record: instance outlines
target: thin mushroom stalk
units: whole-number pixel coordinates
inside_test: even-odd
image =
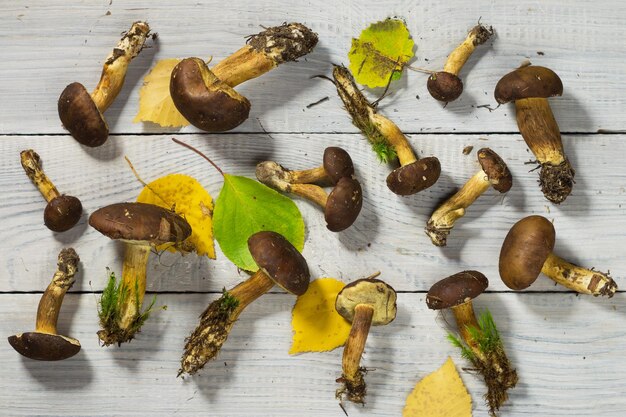
[[[82,212],[82,205],[79,199],[75,197],[61,194],[44,172],[41,165],[41,159],[33,149],[25,150],[20,153],[21,164],[27,175],[38,189],[48,204],[44,211],[44,224],[51,230],[57,232],[62,232],[71,229],[80,219]]]
[[[439,177],[441,169],[439,160],[435,157],[418,158],[412,149],[406,137],[395,123],[383,116],[377,113],[376,109],[363,95],[356,85],[354,79],[347,68],[340,66],[335,66],[333,72],[334,81],[339,95],[352,119],[353,124],[365,135],[381,162],[388,163],[398,159],[400,167],[392,171],[387,178],[387,186],[393,192],[399,195],[411,195],[432,186]]]
[[[66,359],[78,353],[81,348],[79,340],[57,334],[57,326],[60,310],[66,293],[73,286],[78,269],[79,257],[73,248],[65,248],[58,254],[57,269],[51,282],[46,289],[39,303],[37,314],[35,331],[10,336],[8,340],[12,347],[22,355],[32,359],[49,361]]]
[[[559,284],[567,288],[583,294],[598,296],[598,295],[612,297],[617,289],[617,285],[608,273],[585,268],[571,263],[559,257],[551,252],[542,266],[541,272]]]
[[[474,51],[476,47],[485,43],[494,33],[491,27],[487,28],[480,23],[470,30],[464,41],[454,49],[448,57],[443,70],[433,74],[428,78],[427,87],[432,97],[440,101],[447,102],[456,100],[461,94],[463,90],[463,84],[461,80],[458,76],[462,68]]]

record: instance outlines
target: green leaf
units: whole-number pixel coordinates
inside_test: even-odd
[[[386,20],[374,23],[361,32],[359,39],[352,38],[352,45],[349,53],[350,69],[356,81],[371,88],[386,86],[390,80],[398,80],[401,76],[404,65],[414,56],[413,50],[414,43],[406,26],[402,20],[388,18]]]
[[[266,230],[274,231],[281,234],[293,244],[301,252],[304,245],[304,223],[301,213],[293,201],[274,190],[256,181],[243,177],[224,174],[224,185],[216,201],[213,218],[214,224],[214,235],[220,246],[222,251],[235,265],[244,270],[255,271],[259,269],[248,251],[247,240],[254,233]]]

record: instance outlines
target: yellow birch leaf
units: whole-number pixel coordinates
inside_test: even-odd
[[[293,309],[292,316],[293,342],[288,354],[329,351],[345,344],[351,328],[351,324],[336,312],[335,301],[337,295],[346,284],[333,278],[320,278],[311,282],[306,293],[298,298]]]
[[[418,382],[407,398],[402,417],[472,417],[472,402],[471,397],[461,379],[451,358],[449,356],[444,365],[436,371],[428,375]]]
[[[152,181],[142,190],[137,199],[138,202],[153,204],[165,208],[174,208],[176,213],[185,218],[192,228],[192,233],[185,243],[189,243],[198,256],[206,256],[215,260],[215,253],[213,237],[213,202],[211,196],[195,178],[182,174],[170,174]],[[167,249],[174,252],[174,248],[168,245]]]
[[[188,126],[189,122],[180,113],[175,106],[170,95],[170,79],[173,68],[182,60],[174,58],[158,61],[149,74],[144,77],[144,83],[139,92],[139,110],[132,122],[152,122],[158,124],[163,127],[179,127]]]

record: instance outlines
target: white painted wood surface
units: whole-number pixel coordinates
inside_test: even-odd
[[[512,293],[498,280],[497,261],[500,245],[511,223],[528,214],[541,214],[555,221],[558,253],[571,261],[611,272],[623,287],[626,199],[626,167],[620,158],[626,151],[624,134],[595,134],[598,129],[626,131],[623,110],[626,103],[626,6],[616,1],[417,2],[331,1],[285,2],[273,0],[217,2],[79,1],[70,3],[56,0],[0,4],[0,46],[3,54],[0,109],[0,221],[6,226],[0,230],[0,334],[4,336],[31,329],[40,294],[49,281],[59,248],[73,245],[82,257],[82,272],[61,313],[60,328],[81,340],[84,350],[74,359],[58,363],[39,363],[20,358],[5,341],[0,344],[0,415],[84,415],[343,416],[334,397],[342,352],[288,356],[291,334],[289,311],[295,299],[278,291],[258,300],[243,314],[218,360],[190,380],[175,379],[183,341],[196,323],[196,317],[221,288],[232,286],[241,278],[220,251],[216,261],[167,254],[151,258],[149,288],[169,310],[155,314],[135,341],[121,348],[98,348],[95,300],[105,281],[105,266],[120,270],[122,248],[86,226],[87,215],[104,204],[135,199],[141,187],[122,158],[126,154],[146,180],[179,171],[198,178],[216,198],[222,179],[204,160],[168,140],[176,131],[132,123],[142,77],[157,59],[195,55],[223,58],[243,44],[243,37],[262,26],[302,20],[320,34],[320,46],[304,61],[284,66],[239,88],[254,103],[250,120],[229,135],[206,135],[186,127],[178,137],[203,150],[228,173],[252,176],[256,162],[271,158],[293,169],[318,165],[324,146],[337,145],[349,149],[364,187],[364,208],[357,223],[341,235],[327,232],[320,209],[297,199],[308,227],[304,253],[314,276],[337,276],[347,282],[377,270],[399,291],[399,316],[391,326],[373,329],[363,364],[377,369],[366,376],[370,389],[367,407],[348,407],[349,415],[400,416],[406,395],[418,379],[439,367],[450,354],[460,368],[466,365],[445,339],[447,323],[424,306],[424,293],[436,280],[464,269],[479,269],[491,279],[490,292],[477,300],[477,307],[491,309],[521,378],[502,416],[622,416],[626,414],[624,292],[610,300],[578,297],[541,278],[529,293]],[[444,109],[427,95],[424,75],[408,72],[381,109],[407,132],[420,156],[437,155],[445,169],[439,182],[427,192],[403,199],[390,193],[383,182],[390,168],[377,162],[364,139],[355,132],[330,83],[309,76],[330,73],[330,63],[345,62],[351,38],[369,23],[393,15],[404,17],[419,46],[414,65],[440,69],[447,55],[480,16],[499,33],[494,42],[481,48],[461,74],[467,88],[461,100]],[[532,158],[518,132],[510,105],[491,112],[474,106],[494,102],[491,91],[499,78],[526,58],[556,70],[564,80],[565,95],[550,100],[564,135],[565,148],[577,172],[575,190],[563,205],[556,207],[543,199],[527,161]],[[56,114],[56,98],[66,84],[77,79],[89,86],[97,82],[102,62],[122,31],[136,19],[147,19],[160,36],[153,49],[146,49],[132,65],[125,89],[107,114],[113,135],[101,149],[85,149],[64,133]],[[445,250],[432,246],[422,230],[437,202],[476,171],[475,151],[487,145],[504,157],[515,177],[514,187],[503,199],[491,190],[477,201],[455,227]],[[19,150],[31,147],[41,154],[45,170],[61,191],[81,197],[86,213],[76,230],[53,235],[42,225],[43,199],[25,176],[19,162]],[[485,385],[469,372],[461,372],[474,400],[474,416],[487,415],[481,397]],[[307,110],[306,105],[327,96],[331,99]],[[475,146],[471,156],[461,154],[467,145]]]

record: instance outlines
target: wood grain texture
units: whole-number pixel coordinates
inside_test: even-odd
[[[97,327],[94,295],[68,295],[61,313],[60,329],[79,339],[84,349],[75,357],[60,363],[44,363],[23,359],[5,342],[0,343],[0,403],[5,405],[0,414],[14,416],[36,415],[93,416],[145,415],[278,416],[343,416],[334,395],[341,369],[341,348],[331,352],[290,356],[287,352],[291,342],[290,312],[294,299],[284,294],[265,295],[251,305],[241,316],[219,357],[196,376],[184,380],[175,379],[184,339],[196,324],[197,316],[214,296],[200,295],[162,295],[156,303],[168,305],[168,309],[154,314],[137,339],[120,349],[98,347],[95,334]],[[537,294],[488,294],[476,299],[476,309],[490,308],[501,332],[510,359],[518,369],[520,380],[502,411],[502,416],[619,416],[626,414],[626,403],[622,364],[626,359],[623,341],[626,336],[623,324],[626,301],[622,293],[609,302],[571,295]],[[345,405],[350,416],[400,416],[407,395],[418,380],[439,367],[448,355],[452,356],[473,398],[475,416],[487,416],[481,396],[485,385],[472,373],[461,368],[468,366],[445,338],[448,328],[443,317],[427,309],[422,294],[399,294],[397,319],[388,326],[371,328],[362,365],[373,369],[366,375],[369,391],[365,408]],[[34,295],[0,295],[0,328],[4,335],[31,329],[38,298]]]
[[[185,140],[205,152],[226,172],[254,178],[255,163],[270,158],[292,169],[309,168],[320,165],[324,147],[338,145],[351,153],[364,189],[364,208],[356,223],[344,232],[332,233],[327,231],[321,210],[305,200],[295,198],[306,222],[305,255],[313,276],[334,276],[349,281],[380,270],[391,285],[399,291],[426,291],[439,279],[465,269],[479,269],[491,280],[490,290],[506,290],[497,273],[500,246],[509,228],[524,215],[541,214],[554,221],[557,232],[556,253],[573,262],[603,270],[611,270],[619,284],[626,269],[626,260],[619,249],[623,241],[623,219],[626,212],[626,166],[614,160],[614,156],[626,153],[626,142],[622,135],[566,136],[563,142],[577,174],[573,194],[560,206],[551,205],[543,196],[537,184],[538,172],[528,172],[535,166],[523,164],[532,158],[520,135],[438,135],[413,137],[412,144],[421,156],[437,155],[444,169],[440,180],[430,189],[410,197],[397,197],[386,188],[385,180],[390,168],[378,162],[361,135],[273,134],[270,139],[267,135],[185,136]],[[135,199],[141,188],[121,155],[127,155],[146,181],[169,173],[182,172],[196,177],[216,199],[222,184],[222,178],[207,162],[164,136],[114,137],[110,144],[88,152],[69,137],[30,137],[6,138],[1,141],[0,188],[11,197],[0,201],[0,221],[13,226],[0,230],[0,241],[7,243],[0,264],[0,291],[42,291],[49,281],[58,251],[64,246],[73,245],[81,256],[83,278],[74,290],[100,290],[106,281],[106,266],[120,272],[122,244],[107,239],[86,224],[88,214],[105,205]],[[491,189],[477,200],[453,229],[446,249],[433,246],[423,230],[430,215],[441,199],[461,185],[477,171],[476,150],[487,145],[504,157],[514,175],[513,189],[503,197]],[[154,291],[218,291],[236,284],[239,278],[235,267],[218,251],[218,260],[199,259],[194,255],[183,257],[168,253],[150,260],[148,289]],[[44,202],[19,165],[19,150],[31,147],[41,155],[45,170],[61,191],[81,197],[85,213],[78,226],[68,233],[54,234],[42,225]],[[548,278],[540,278],[532,289],[560,291]],[[466,145],[474,145],[473,153],[466,156],[461,152]]]
[[[152,49],[147,49],[131,64],[125,88],[106,114],[112,133],[163,132],[161,127],[131,123],[138,108],[138,93],[143,77],[158,59],[193,56],[212,57],[216,63],[242,46],[245,36],[259,31],[261,26],[275,25],[287,21],[302,21],[320,34],[320,43],[313,53],[298,63],[286,65],[237,89],[254,103],[249,120],[235,130],[243,132],[268,130],[276,132],[355,132],[354,128],[342,110],[333,85],[322,79],[310,79],[312,75],[330,74],[331,63],[346,63],[351,39],[370,23],[391,16],[404,17],[419,49],[412,65],[440,70],[447,56],[479,18],[496,29],[497,37],[477,50],[461,73],[465,86],[464,96],[444,109],[427,94],[425,74],[410,72],[392,87],[393,95],[383,102],[383,108],[406,132],[512,132],[517,130],[511,106],[505,106],[492,113],[478,105],[495,104],[493,90],[499,78],[528,58],[536,64],[551,67],[562,77],[565,87],[564,97],[551,100],[557,120],[564,132],[594,132],[599,129],[624,129],[624,125],[612,114],[626,106],[626,50],[624,46],[626,5],[618,1],[597,2],[561,0],[551,2],[478,0],[472,2],[427,0],[419,2],[348,1],[332,4],[325,0],[298,2],[271,0],[224,2],[188,0],[173,3],[148,1],[73,1],[71,8],[66,1],[13,2],[0,10],[0,48],[4,57],[0,89],[4,98],[0,103],[0,133],[64,133],[55,109],[59,94],[69,82],[81,81],[90,91],[98,81],[103,61],[124,30],[135,20],[147,20],[160,37]],[[307,105],[328,96],[330,101],[308,109]],[[184,132],[195,132],[195,128],[184,128]]]

